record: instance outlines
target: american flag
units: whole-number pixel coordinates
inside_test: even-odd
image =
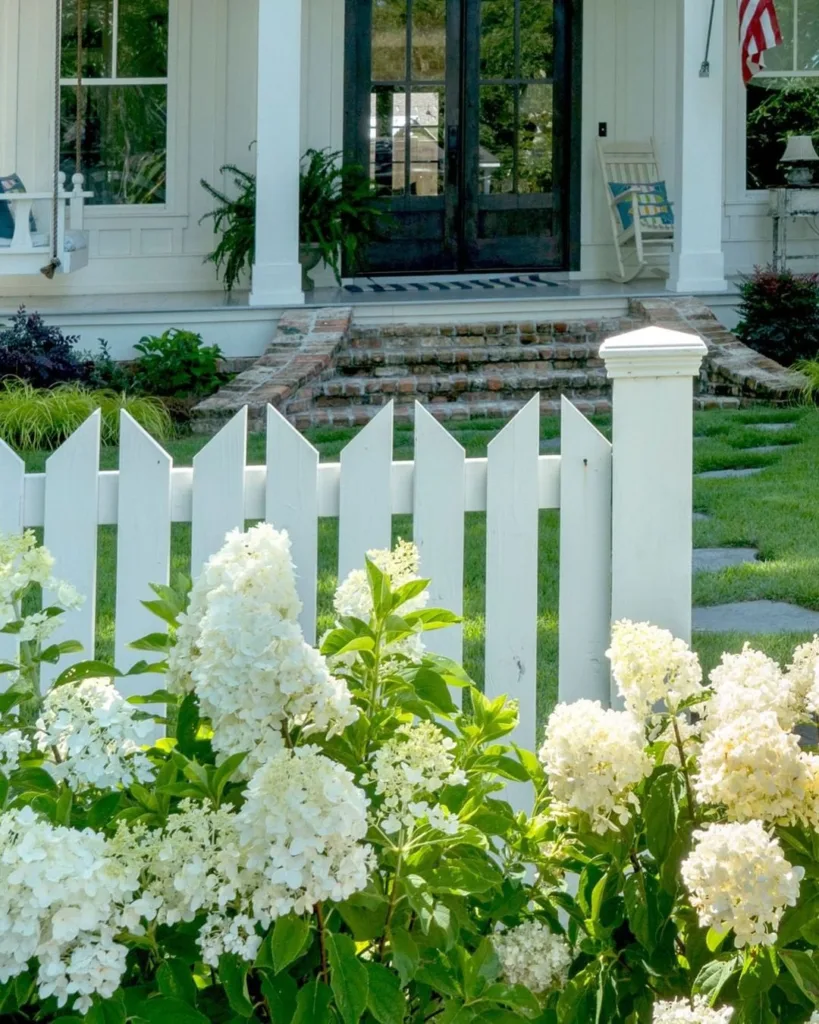
[[[756,74],[764,68],[763,52],[782,43],[782,37],[773,0],[739,0],[740,37],[743,79],[746,84]]]

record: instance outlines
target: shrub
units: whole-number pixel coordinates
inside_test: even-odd
[[[47,326],[38,313],[28,313],[22,305],[10,324],[0,330],[0,378],[8,376],[24,379],[39,387],[49,387],[54,384],[80,380],[83,375],[83,365],[74,348],[79,339],[74,336],[65,336],[59,328]]]
[[[819,358],[808,360],[797,360],[793,368],[801,374],[804,379],[804,383],[802,386],[802,396],[806,402],[815,403],[819,397]]]
[[[200,183],[203,188],[218,204],[216,208],[203,216],[199,222],[212,218],[214,233],[222,235],[216,247],[206,258],[206,262],[212,262],[223,276],[225,290],[231,292],[246,270],[253,266],[255,247],[256,179],[254,174],[242,170],[234,165],[226,165],[220,168],[220,173],[232,175],[237,194],[233,197],[202,179]]]
[[[0,437],[17,450],[56,449],[99,407],[102,416],[101,435],[103,444],[117,444],[119,437],[120,410],[125,410],[151,434],[161,440],[172,433],[170,417],[160,402],[149,397],[135,396],[104,390],[91,390],[76,384],[58,385],[50,389],[35,388],[27,382],[11,378],[0,381]]]
[[[158,396],[179,397],[195,396],[204,397],[213,393],[226,379],[219,369],[219,364],[222,354],[218,346],[205,346],[200,334],[171,328],[161,335],[143,337],[135,347],[141,354],[133,368],[135,386],[145,393]]]
[[[739,309],[740,319],[735,333],[743,342],[763,354],[786,366],[801,358],[813,358],[819,351],[819,275],[798,275],[789,270],[779,271],[769,268],[757,268],[751,277],[744,279],[740,289],[742,300]]]
[[[134,383],[132,370],[125,364],[112,359],[108,344],[104,339],[99,339],[99,349],[97,353],[83,353],[83,382],[91,389],[125,392],[132,390]]]

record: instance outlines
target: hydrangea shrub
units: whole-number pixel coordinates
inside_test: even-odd
[[[695,654],[669,634],[646,624],[617,623],[609,652],[623,710],[583,700],[553,710],[539,756],[505,743],[518,718],[514,702],[486,699],[461,668],[425,648],[425,634],[458,621],[451,613],[431,608],[412,544],[370,554],[364,567],[341,582],[334,604],[337,621],[316,650],[304,640],[288,537],[266,524],[229,536],[194,585],[158,586],[149,606],[167,627],[134,644],[146,657],[131,673],[158,673],[156,691],[127,701],[117,689],[117,670],[93,661],[71,665],[43,694],[39,671],[78,646],[48,643],[63,611],[80,603],[74,590],[53,577],[52,557],[30,535],[0,539],[0,632],[17,639],[20,655],[0,666],[6,685],[0,700],[0,1020],[133,1024],[476,1024],[622,1022],[626,1024],[819,1024],[819,837],[819,760],[793,732],[819,708],[819,639],[798,649],[787,671],[751,649],[725,658],[706,686]],[[531,813],[514,811],[504,794],[508,783],[529,785]],[[36,610],[40,588],[59,602]],[[464,691],[466,714],[452,702],[452,688]]]

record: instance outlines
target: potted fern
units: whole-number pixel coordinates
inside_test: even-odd
[[[322,260],[330,267],[339,283],[343,266],[353,269],[360,266],[366,246],[382,234],[384,211],[377,201],[377,193],[361,166],[342,164],[341,154],[327,150],[310,150],[303,157],[300,178],[300,260],[302,267],[302,284],[305,291],[311,291],[314,286],[310,273]],[[214,233],[222,235],[217,246],[205,259],[216,266],[228,292],[232,291],[245,269],[253,265],[255,236],[256,176],[231,165],[221,167],[221,173],[232,175],[236,194],[232,196],[202,179],[201,185],[219,204],[201,219],[213,219]]]

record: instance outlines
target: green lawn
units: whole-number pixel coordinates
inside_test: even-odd
[[[764,409],[696,414],[695,434],[706,436],[695,442],[695,469],[765,466],[766,472],[744,479],[695,482],[695,508],[711,515],[710,521],[695,524],[695,546],[749,546],[758,548],[762,562],[695,577],[694,594],[697,605],[757,598],[784,600],[819,609],[819,411],[800,408],[784,410]],[[557,678],[558,512],[542,512],[540,525],[538,638],[540,714],[544,715],[555,699]],[[465,617],[466,659],[469,670],[480,680],[482,672],[483,636],[485,517],[475,512],[467,516]],[[98,657],[112,656],[115,555],[115,528],[101,528],[98,594]],[[319,608],[321,629],[329,626],[337,547],[337,521],[321,520],[319,535]],[[471,457],[482,456],[502,422],[488,421],[453,427],[452,431]],[[715,664],[722,650],[738,650],[748,637],[741,635],[699,635],[694,642],[707,668]],[[307,434],[325,460],[335,460],[355,429],[317,429]],[[802,635],[752,637],[753,642],[777,658],[787,659],[795,644],[809,638]],[[206,439],[183,438],[166,445],[178,465],[189,464]],[[178,524],[173,530],[173,570],[186,571],[189,528]],[[412,458],[412,428],[398,425],[395,436],[395,458]],[[794,421],[795,430],[773,434],[749,430],[748,422]],[[757,445],[798,441],[800,446],[770,455],[746,454],[743,449]],[[264,437],[252,434],[248,443],[248,462],[264,462]],[[411,518],[395,517],[394,536],[411,537]],[[545,417],[540,425],[543,438],[559,434],[559,420]],[[30,471],[42,471],[46,453],[36,452],[25,457]],[[102,455],[102,468],[117,468],[117,450],[108,448]],[[608,433],[609,421],[600,417],[598,427]]]

